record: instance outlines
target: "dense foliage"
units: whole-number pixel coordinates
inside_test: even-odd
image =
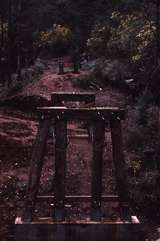
[[[41,31],[39,34],[39,37],[35,43],[35,47],[37,47],[44,50],[45,51],[51,51],[53,57],[54,56],[57,54],[59,56],[66,54],[71,46],[73,42],[73,38],[72,31],[68,28],[64,26],[55,24],[53,26],[45,31]]]
[[[78,47],[82,51],[86,51],[86,41],[90,54],[94,57],[100,57],[104,55],[107,57],[122,58],[135,63],[141,62],[141,64],[153,62],[153,47],[155,44],[155,16],[155,5],[153,1],[142,0],[141,2],[132,0],[122,1],[89,1],[79,0],[75,2],[68,0],[58,0],[54,1],[48,0],[14,0],[3,1],[0,4],[0,15],[1,27],[0,25],[1,46],[5,48],[5,52],[6,58],[12,58],[7,61],[13,62],[12,72],[18,68],[18,58],[20,58],[21,65],[32,62],[39,54],[42,48],[38,48],[46,46],[50,48],[52,42],[59,42],[58,48],[63,48],[64,53],[68,45],[72,44],[72,51]],[[8,32],[6,35],[6,26],[8,26]],[[53,40],[53,34],[56,35]]]
[[[155,32],[156,28],[154,22],[144,18],[146,17],[142,13],[138,12],[135,12],[131,14],[122,14],[119,12],[112,12],[110,24],[106,23],[96,25],[91,34],[91,38],[88,41],[87,45],[91,49],[91,53],[96,56],[103,56],[115,58],[126,58],[130,62],[136,62],[141,60],[151,46],[155,36]]]

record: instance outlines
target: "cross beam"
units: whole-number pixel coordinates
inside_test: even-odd
[[[70,120],[76,119],[79,120],[88,120],[99,119],[106,120],[114,118],[117,118],[123,121],[125,114],[124,110],[116,107],[100,107],[82,108],[69,108],[62,106],[64,107],[43,107],[37,108],[37,112],[41,115],[46,115],[51,118],[54,117]]]
[[[95,93],[91,92],[53,92],[51,95],[51,101],[54,106],[60,104],[61,104],[62,101],[66,102],[70,101],[85,102],[85,104],[94,103],[95,105]]]

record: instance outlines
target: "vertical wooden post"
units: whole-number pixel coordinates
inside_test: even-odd
[[[59,58],[59,73],[57,74],[62,75],[64,74],[64,63],[62,58]]]
[[[61,106],[62,105],[62,101],[57,98],[52,98],[51,101],[52,106]],[[53,139],[53,143],[55,143],[55,126],[52,127]],[[53,184],[52,186],[54,186]]]
[[[101,219],[101,203],[102,183],[102,174],[103,154],[104,137],[105,131],[105,122],[101,120],[98,120],[93,122],[93,146],[93,157],[92,176],[92,206],[91,219],[95,221],[97,221]]]
[[[79,48],[78,47],[74,50],[73,57],[73,66],[74,70],[73,68],[73,73],[78,74],[79,72],[79,59],[80,61],[79,54],[80,56],[79,52]]]
[[[66,165],[66,157],[67,137],[67,121],[62,119],[56,119],[55,122],[55,168],[55,210],[54,217],[56,221],[63,221],[65,218],[65,212],[64,207],[65,203],[65,185]]]
[[[115,167],[116,181],[118,194],[120,199],[120,206],[122,218],[128,218],[128,208],[127,204],[128,198],[127,188],[126,175],[126,169],[125,164],[123,151],[122,144],[122,139],[121,120],[118,118],[120,117],[115,117],[110,121],[111,131],[112,145],[113,159]]]
[[[41,174],[44,156],[45,149],[47,141],[48,133],[49,133],[50,121],[49,119],[42,116],[40,121],[39,128],[37,134],[32,156],[31,161],[30,169],[29,180],[27,190],[26,198],[23,216],[24,221],[31,221],[33,216],[33,212],[34,210],[36,197],[38,192]]]
[[[92,123],[90,123],[86,122],[87,126],[87,131],[89,136],[89,140],[92,142],[93,142],[93,137],[94,139],[93,135],[94,136]],[[95,95],[93,96],[88,96],[88,97],[85,101],[85,106],[88,106],[86,107],[90,106],[94,107],[95,105]]]

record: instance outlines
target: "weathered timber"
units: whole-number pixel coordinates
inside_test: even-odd
[[[103,149],[104,141],[105,127],[105,123],[102,119],[101,121],[94,121],[93,124],[93,137],[94,135],[93,142],[93,155],[92,174],[92,205],[91,218],[96,221],[101,219],[101,204],[102,184],[102,175],[103,155]]]
[[[43,163],[44,154],[47,141],[48,133],[49,133],[50,121],[49,119],[42,116],[40,121],[36,139],[35,144],[33,150],[30,167],[29,179],[26,196],[25,206],[23,214],[23,219],[26,221],[30,221],[32,220],[33,212],[34,210],[36,197],[38,192],[41,174]]]
[[[64,63],[62,58],[59,58],[59,62],[58,60],[59,66],[59,73],[57,74],[62,75],[64,74]]]
[[[115,118],[110,121],[111,130],[112,146],[113,160],[115,167],[116,181],[118,194],[120,199],[120,203],[122,214],[122,218],[126,219],[128,216],[129,215],[128,210],[128,206],[127,204],[129,200],[128,199],[126,181],[126,169],[123,151],[122,142],[122,135],[121,122],[119,118]]]
[[[116,118],[123,119],[125,114],[124,110],[116,107],[100,107],[82,108],[69,108],[62,106],[64,107],[43,107],[37,108],[37,112],[41,114],[44,114],[51,118],[53,117],[53,118],[57,117],[69,120],[76,119],[83,120],[87,120],[104,119],[102,120],[108,119],[112,119]]]
[[[66,195],[65,197],[65,201],[66,203],[79,202],[91,202],[92,200],[92,196],[90,195]],[[104,202],[118,202],[119,200],[119,199],[118,195],[102,195],[101,197],[101,201]],[[37,197],[37,201],[46,201],[44,200],[50,201],[54,203],[55,201],[55,196],[51,195],[38,195]]]
[[[91,92],[53,92],[51,95],[51,101],[54,106],[55,106],[62,103],[62,101],[66,102],[70,101],[85,102],[86,104],[91,103],[95,103],[95,93]]]
[[[55,188],[54,186],[55,194],[55,210],[54,216],[55,220],[62,221],[64,220],[65,216],[64,201],[65,203],[65,185],[66,165],[66,158],[67,138],[67,123],[65,120],[61,119],[56,119],[55,122]]]

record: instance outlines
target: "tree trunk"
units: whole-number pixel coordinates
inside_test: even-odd
[[[11,61],[12,43],[12,0],[8,0],[8,87],[11,83],[11,63],[12,65]]]

